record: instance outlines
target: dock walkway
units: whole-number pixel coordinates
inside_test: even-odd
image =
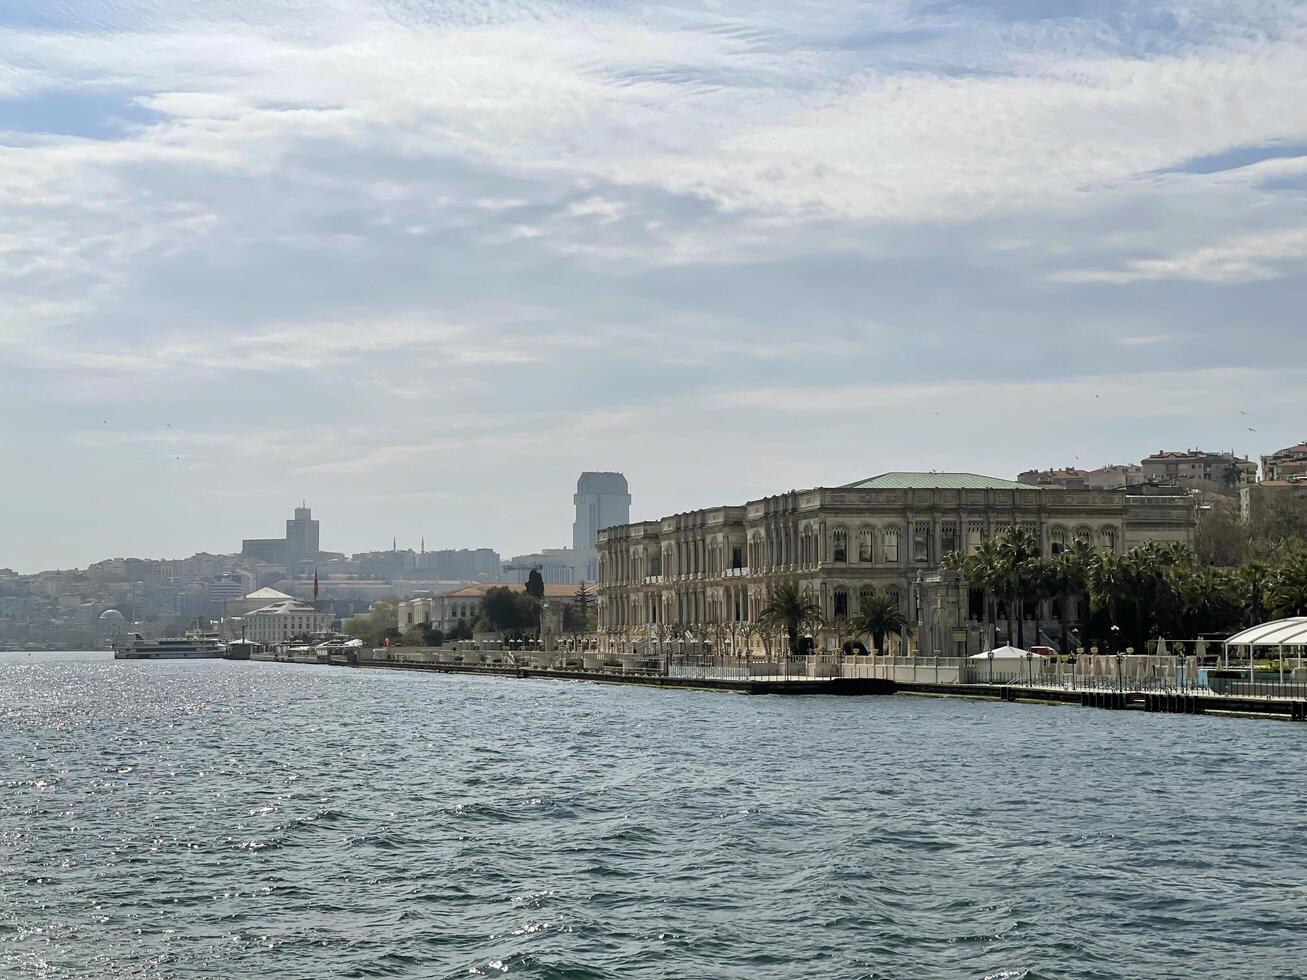
[[[580,681],[677,689],[707,690],[758,695],[822,695],[863,696],[902,694],[1006,701],[1013,703],[1068,704],[1114,710],[1136,710],[1152,713],[1255,715],[1307,722],[1307,698],[1220,694],[1202,689],[1176,690],[1132,690],[1128,684],[1119,690],[1102,688],[1082,689],[1024,683],[967,683],[907,681],[865,676],[808,676],[793,673],[750,676],[746,674],[674,673],[612,668],[601,670],[543,668],[511,664],[459,664],[390,657],[380,659],[364,655],[351,661],[332,658],[327,665],[433,673]],[[318,658],[273,653],[255,655],[253,659],[272,662],[322,664]]]

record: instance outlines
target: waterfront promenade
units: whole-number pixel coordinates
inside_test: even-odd
[[[255,654],[257,660],[436,673],[564,680],[771,695],[881,695],[904,694],[974,698],[1026,703],[1069,704],[1109,709],[1182,714],[1240,714],[1307,722],[1307,684],[1233,685],[1224,690],[1182,677],[1125,673],[1123,665],[1115,663],[1116,675],[1098,669],[1082,672],[1049,670],[1029,673],[994,671],[993,664],[955,658],[814,656],[766,661],[719,658],[666,658],[661,662],[631,658],[590,658],[568,654],[518,653],[496,650],[434,650],[401,647],[322,656],[311,649]]]

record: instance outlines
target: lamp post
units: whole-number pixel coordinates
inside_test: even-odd
[[[993,668],[994,652],[992,648],[988,651],[989,673],[989,683],[993,685]]]
[[[1120,644],[1120,629],[1118,625],[1114,624],[1110,627],[1112,642],[1112,651],[1116,658],[1117,668],[1118,691],[1122,690],[1122,654]]]

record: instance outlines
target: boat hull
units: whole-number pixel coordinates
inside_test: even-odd
[[[223,659],[223,654],[219,651],[169,651],[115,651],[114,659]]]

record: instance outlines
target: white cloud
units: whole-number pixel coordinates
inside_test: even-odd
[[[153,467],[157,457],[211,467],[186,499],[208,498],[225,463],[262,473],[270,494],[301,495],[309,479],[365,537],[396,517],[368,514],[378,472],[393,474],[404,515],[513,550],[555,543],[542,533],[558,502],[505,503],[527,470],[534,488],[570,482],[577,467],[625,467],[651,513],[895,466],[999,471],[1066,461],[1067,445],[1109,460],[1146,443],[1238,437],[1201,406],[1194,384],[1271,392],[1282,418],[1302,417],[1301,378],[1237,372],[1255,357],[1290,364],[1307,356],[1293,290],[1302,284],[1301,161],[1273,160],[1216,173],[1171,173],[1187,161],[1272,142],[1307,142],[1305,23],[1281,5],[1195,1],[1173,9],[1102,6],[1101,18],[1040,16],[1024,23],[1003,5],[715,3],[709,7],[601,8],[556,2],[365,0],[299,0],[66,0],[52,13],[74,29],[0,28],[0,113],[17,106],[0,159],[0,412],[34,418],[24,437],[56,454],[78,482],[102,485],[122,460]],[[75,442],[106,415],[122,438]],[[77,99],[125,122],[99,131]],[[153,434],[160,413],[192,439]],[[446,494],[438,518],[419,511],[431,493]],[[171,469],[149,471],[160,487],[184,478]],[[48,117],[62,136],[29,132]]]
[[[1121,285],[1146,281],[1181,280],[1220,283],[1234,283],[1267,280],[1290,276],[1299,277],[1303,274],[1303,260],[1307,259],[1307,228],[1292,228],[1271,233],[1243,236],[1218,244],[1187,250],[1164,258],[1131,260],[1123,268],[1112,270],[1077,270],[1057,274],[1055,278],[1068,282],[1095,282]]]

